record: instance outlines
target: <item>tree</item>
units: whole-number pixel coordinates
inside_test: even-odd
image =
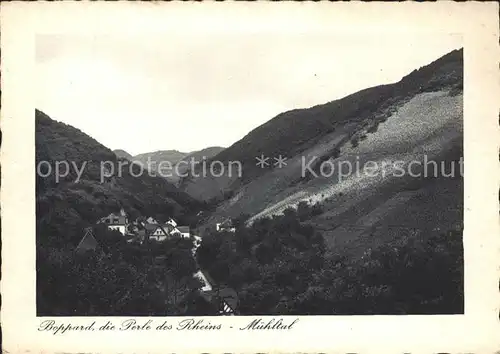
[[[297,214],[300,221],[304,221],[308,219],[311,215],[311,212],[309,204],[307,201],[300,201],[297,206]]]
[[[244,227],[246,221],[249,219],[250,215],[246,214],[241,214],[241,215],[237,217],[232,219],[232,226],[237,229]]]

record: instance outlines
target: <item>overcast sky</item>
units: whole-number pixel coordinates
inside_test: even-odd
[[[317,33],[234,34],[211,33],[177,34],[133,37],[46,35],[37,37],[36,60],[37,86],[37,107],[55,119],[75,126],[112,149],[123,149],[134,155],[145,152],[174,149],[187,152],[210,146],[228,146],[246,135],[249,131],[284,111],[324,103],[368,87],[397,81],[416,68],[427,64],[454,49],[463,47],[459,36],[386,35],[376,37],[364,36],[328,35]]]

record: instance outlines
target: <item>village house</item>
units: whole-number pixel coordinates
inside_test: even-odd
[[[169,218],[169,220],[165,223],[172,225],[173,227],[177,227],[177,222],[171,218]]]
[[[149,235],[149,239],[160,241],[166,240],[167,238],[172,237],[178,235],[183,238],[190,238],[190,228],[187,226],[183,226],[175,227],[168,223],[164,224],[150,224],[145,227]]]
[[[190,236],[190,230],[189,226],[179,226],[176,228],[176,232],[180,233],[183,238],[189,238]]]
[[[208,275],[210,274],[200,271],[194,274],[204,285],[200,290],[199,294],[214,308],[211,309],[220,315],[234,315],[237,313],[238,297],[235,291],[230,288],[217,286],[213,279]]]
[[[228,219],[221,223],[216,223],[216,231],[219,232],[224,232],[222,231],[231,232],[235,232],[236,230],[233,226],[231,220]]]
[[[149,238],[150,240],[163,241],[173,235],[172,232],[175,228],[172,225],[168,224],[147,224],[146,227],[147,232],[148,230]]]

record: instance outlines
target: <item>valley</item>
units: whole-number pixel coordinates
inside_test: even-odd
[[[191,161],[193,160],[195,164],[200,163],[205,159],[210,159],[225,149],[222,147],[209,147],[198,151],[186,152],[182,152],[175,150],[168,150],[145,153],[133,156],[124,150],[114,150],[114,152],[118,158],[124,158],[132,162],[140,163],[146,168],[150,168],[154,173],[158,168],[159,163],[167,164],[167,163],[172,166],[178,165],[178,169],[173,169],[173,173],[168,175],[164,172],[164,177],[171,183],[176,184],[180,183],[182,176],[190,172]]]
[[[227,148],[213,147],[189,153],[172,150],[164,150],[132,156],[124,150],[112,151],[78,129],[53,120],[41,111],[36,111],[36,162],[46,161],[51,166],[63,160],[87,166],[76,184],[73,172],[60,180],[37,175],[37,238],[40,314],[65,314],[216,315],[221,313],[216,304],[221,289],[238,296],[237,314],[327,314],[460,313],[463,309],[463,260],[461,235],[463,226],[463,63],[461,50],[455,50],[393,83],[369,88],[324,104],[282,113],[258,127]],[[83,230],[94,226],[97,219],[124,209],[133,221],[148,216],[163,224],[173,217],[196,237],[186,237],[179,243],[165,233],[151,236],[144,232],[139,243],[131,240],[104,230],[96,231],[96,238],[105,251],[74,255]],[[191,159],[218,162],[225,167],[238,160],[243,166],[242,176],[228,174],[200,176],[186,169],[186,177],[165,178],[151,175],[145,170],[115,168],[102,179],[103,162],[113,167],[124,159],[143,163],[167,161],[174,164]],[[260,156],[286,158],[282,165],[259,166],[256,159]],[[74,300],[64,302],[62,294]],[[84,296],[94,299],[90,306]]]

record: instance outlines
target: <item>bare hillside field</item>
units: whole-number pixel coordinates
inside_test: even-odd
[[[337,198],[341,194],[348,203],[353,203],[360,198],[365,198],[370,195],[377,195],[377,188],[385,184],[389,184],[394,188],[405,181],[398,181],[391,178],[394,168],[392,161],[404,161],[405,167],[413,160],[422,161],[425,154],[429,160],[442,151],[446,151],[453,148],[461,138],[462,95],[450,96],[445,92],[422,93],[405,104],[385,122],[381,124],[376,132],[367,134],[365,140],[361,141],[357,147],[352,147],[350,142],[341,147],[342,153],[335,161],[334,167],[342,161],[348,161],[355,171],[356,164],[362,167],[369,161],[374,161],[381,169],[384,165],[385,176],[381,173],[375,177],[359,172],[343,178],[338,171],[330,177],[318,177],[300,185],[289,188],[274,196],[275,201],[254,216],[254,218],[272,215],[276,213],[280,213],[289,206],[295,206],[302,200],[308,200],[312,202],[323,201],[329,198]],[[334,207],[343,208],[342,197]],[[267,196],[273,192],[272,188],[266,190]],[[279,170],[274,173],[279,175]]]

